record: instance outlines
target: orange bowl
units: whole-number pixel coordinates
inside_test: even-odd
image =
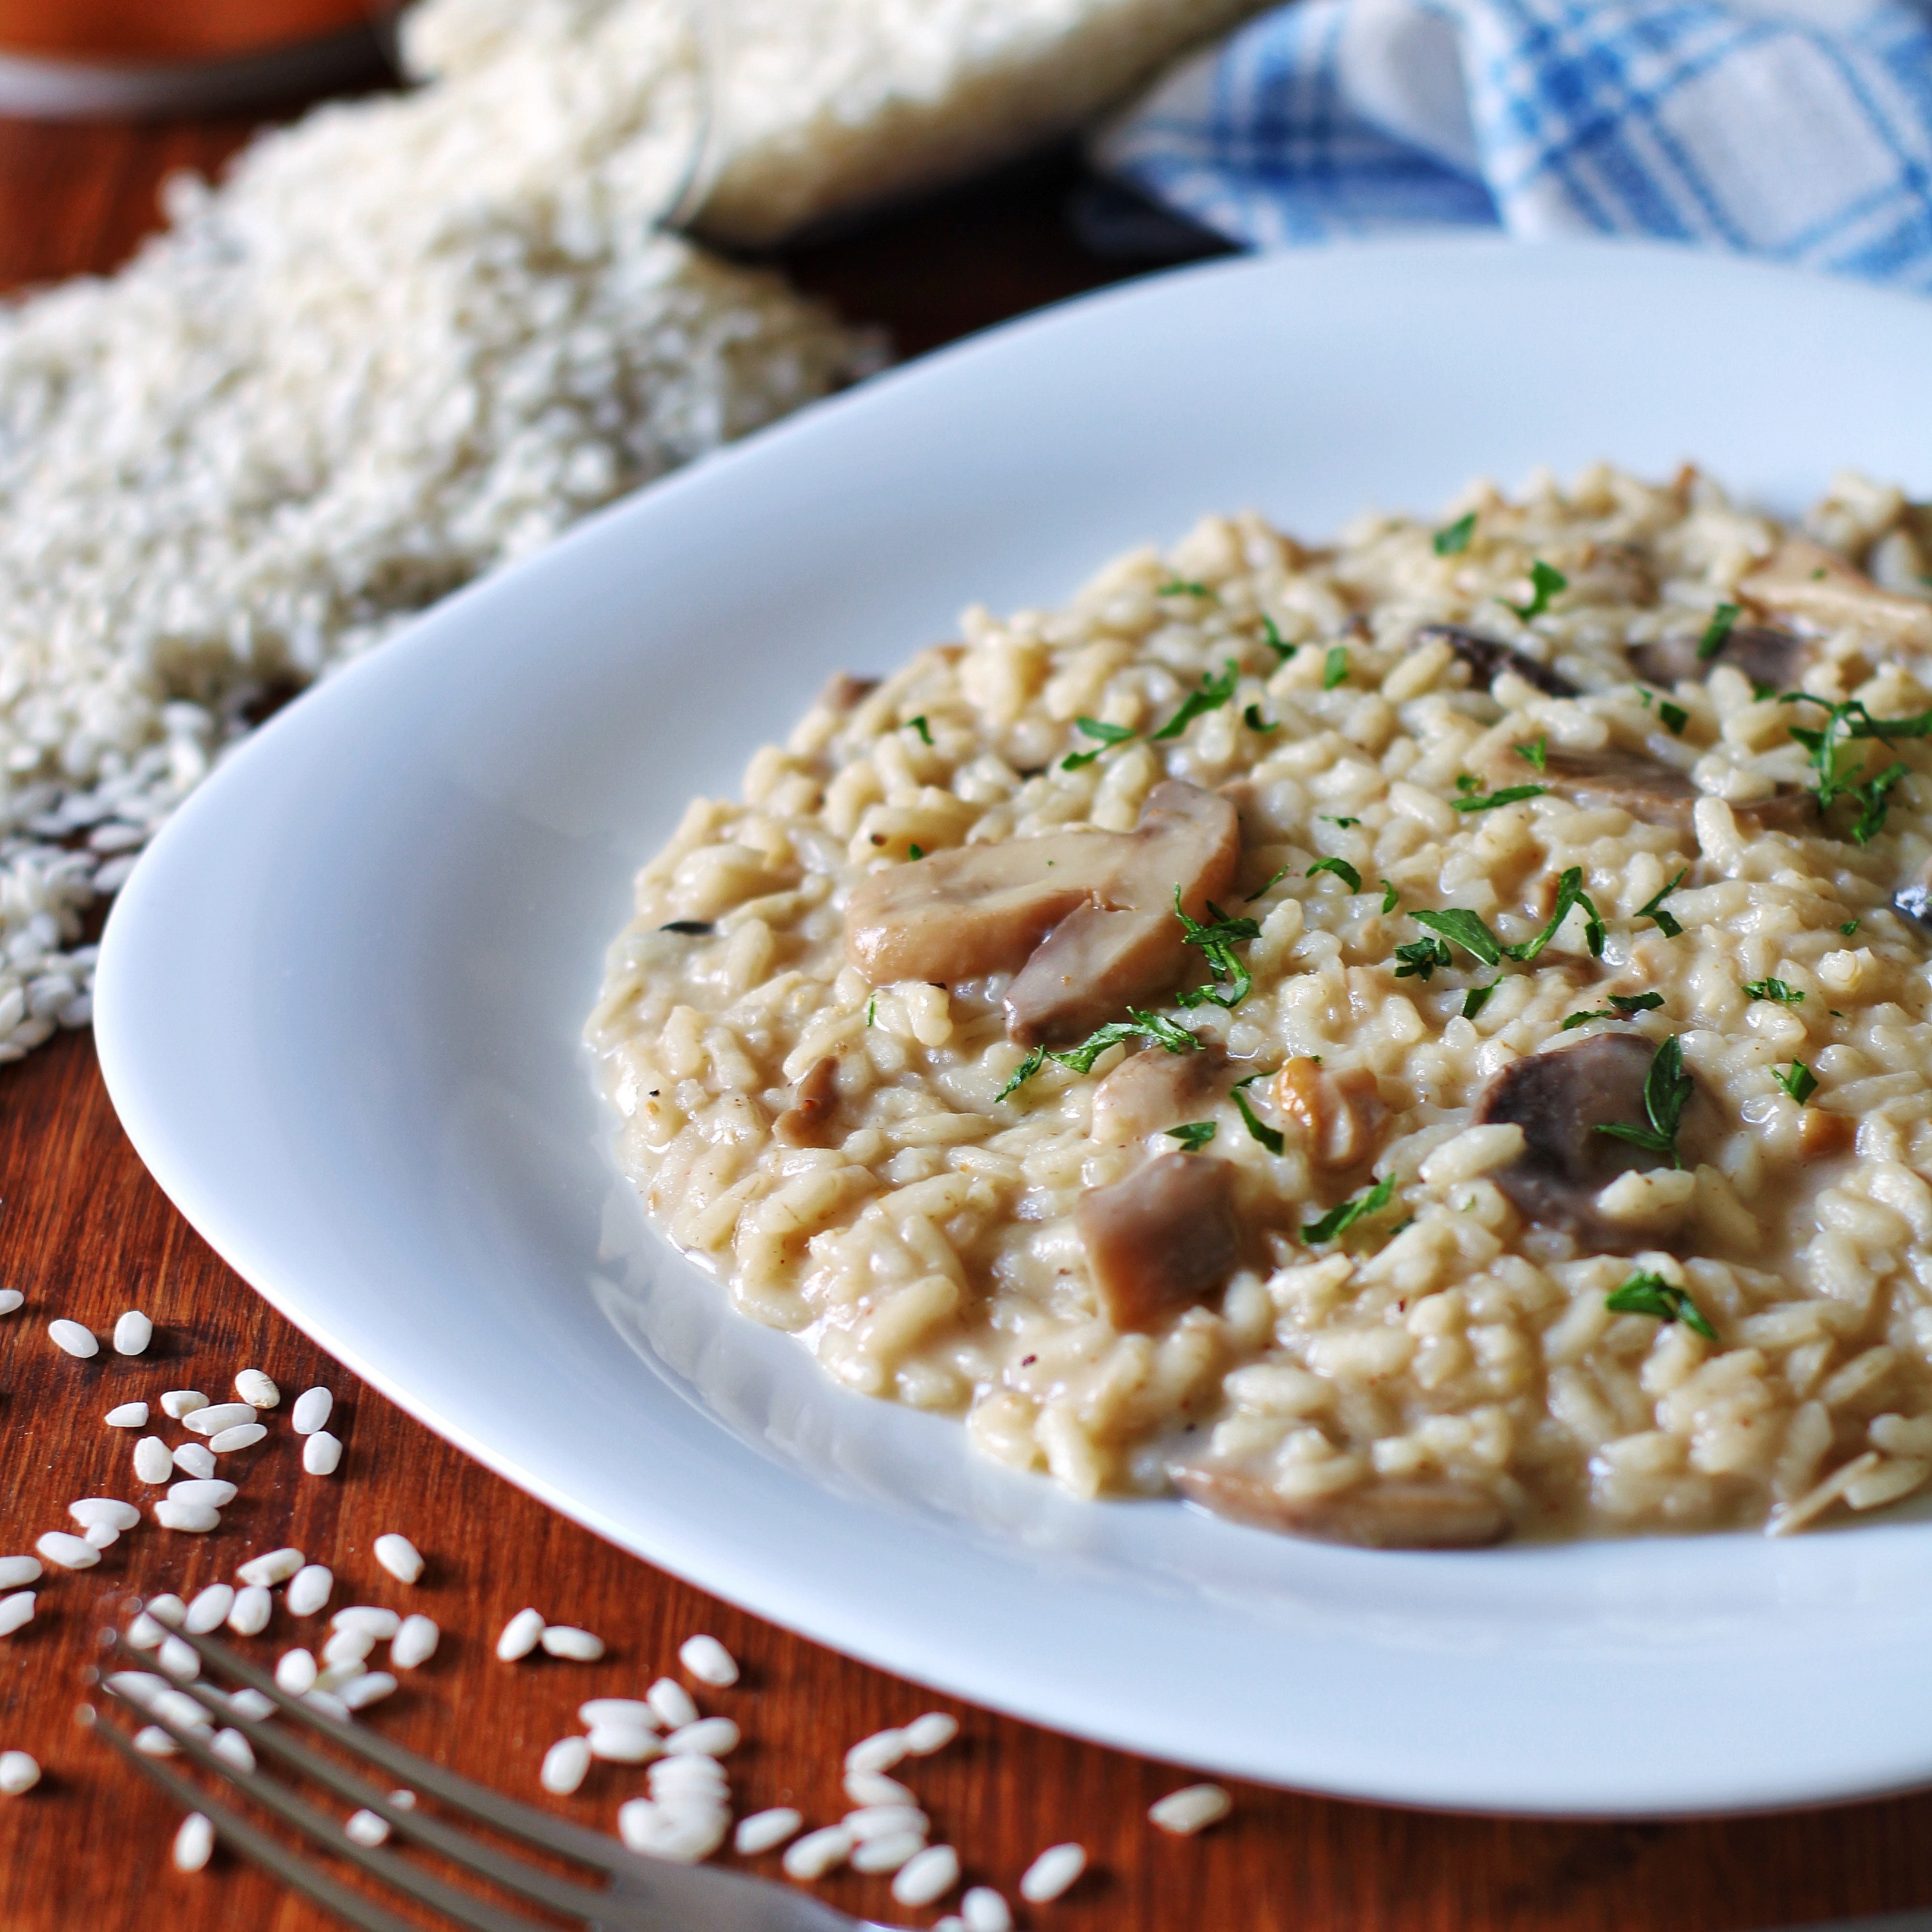
[[[194,5],[155,4],[155,0],[0,0],[0,50],[64,59],[108,62],[206,62],[260,52],[322,38],[356,26],[376,10],[376,0],[195,0]]]

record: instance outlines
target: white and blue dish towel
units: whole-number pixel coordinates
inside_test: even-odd
[[[1700,243],[1932,291],[1932,0],[1299,0],[1267,14],[1179,68],[1095,140],[1100,164],[1156,200],[1246,246],[1267,248],[1450,226],[1501,228],[1528,240],[1611,232]]]

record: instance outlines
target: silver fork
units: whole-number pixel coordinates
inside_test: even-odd
[[[176,1684],[221,1722],[243,1732],[253,1749],[386,1822],[393,1833],[473,1875],[599,1932],[886,1932],[805,1894],[729,1871],[686,1866],[634,1853],[614,1839],[533,1809],[422,1758],[367,1728],[344,1722],[283,1691],[270,1676],[208,1636],[176,1630],[205,1664],[269,1697],[282,1718],[314,1732],[406,1790],[483,1826],[602,1875],[602,1884],[578,1884],[531,1864],[422,1810],[401,1804],[276,1720],[247,1719],[202,1680]],[[104,1677],[98,1687],[107,1698],[168,1732],[188,1761],[249,1797],[328,1853],[472,1932],[546,1932],[544,1925],[451,1883],[393,1850],[356,1844],[334,1817],[260,1768],[245,1772],[213,1751],[205,1734],[146,1706]],[[168,1764],[137,1748],[127,1732],[88,1706],[82,1720],[183,1808],[206,1815],[220,1840],[363,1932],[421,1932],[416,1922],[403,1918],[290,1847]],[[115,1632],[114,1645],[134,1667],[149,1669],[152,1660]]]

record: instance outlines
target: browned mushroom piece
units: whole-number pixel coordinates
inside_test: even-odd
[[[1209,1155],[1174,1153],[1159,1155],[1117,1184],[1085,1192],[1075,1208],[1075,1226],[1086,1250],[1101,1307],[1117,1330],[1149,1331],[1222,1284],[1236,1265],[1239,1238],[1231,1196],[1234,1171],[1230,1163]]]
[[[1286,1061],[1276,1078],[1275,1094],[1278,1110],[1302,1124],[1310,1159],[1318,1168],[1340,1172],[1358,1166],[1374,1156],[1389,1110],[1382,1100],[1374,1075],[1360,1067],[1330,1073],[1311,1058],[1298,1057]]]
[[[1216,1514],[1244,1524],[1312,1539],[1372,1548],[1451,1549],[1490,1546],[1508,1538],[1512,1526],[1508,1510],[1496,1495],[1477,1484],[1452,1478],[1383,1480],[1324,1496],[1287,1498],[1252,1471],[1177,1462],[1169,1466],[1169,1474],[1186,1499]]]
[[[1164,992],[1181,977],[1190,958],[1173,907],[1176,889],[1190,916],[1203,917],[1208,900],[1230,890],[1240,863],[1240,825],[1233,803],[1196,785],[1172,779],[1155,787],[1133,833],[1066,832],[954,849],[869,875],[853,891],[846,913],[848,958],[874,985],[914,978],[944,984],[1002,971],[1016,974],[1005,999],[1010,1036],[1024,1046],[1075,1040],[1132,1004]]]
[[[1524,1147],[1516,1159],[1488,1177],[1526,1219],[1540,1226],[1566,1230],[1602,1252],[1622,1253],[1654,1243],[1654,1234],[1639,1234],[1606,1220],[1595,1211],[1596,1196],[1622,1174],[1666,1166],[1666,1156],[1597,1130],[1616,1123],[1639,1128],[1648,1124],[1644,1090],[1656,1048],[1636,1034],[1604,1034],[1518,1060],[1499,1072],[1482,1093],[1475,1116],[1479,1124],[1519,1124],[1524,1132]]]
[[[784,1144],[796,1147],[824,1144],[836,1109],[836,1078],[838,1062],[836,1056],[827,1055],[817,1060],[794,1087],[792,1105],[778,1116],[773,1125],[773,1136]]]
[[[843,672],[833,675],[821,690],[816,701],[818,706],[836,714],[843,714],[852,711],[880,686],[881,680]]]
[[[1864,628],[1894,646],[1932,650],[1932,603],[1884,590],[1836,552],[1804,538],[1786,538],[1762,565],[1739,580],[1736,590],[1741,602],[1824,631],[1852,626]]]
[[[1688,773],[1646,753],[1614,748],[1594,752],[1568,752],[1552,747],[1546,750],[1542,781],[1550,790],[1586,808],[1617,806],[1636,820],[1670,830],[1689,850],[1695,845],[1694,806],[1702,794]],[[1812,819],[1813,795],[1796,786],[1780,785],[1769,799],[1732,804],[1732,814],[1766,830],[1798,830]],[[1508,767],[1498,764],[1490,774],[1495,783],[1522,783],[1526,776],[1520,764]]]
[[[1816,654],[1816,646],[1790,632],[1768,625],[1733,626],[1709,658],[1700,656],[1702,634],[1675,635],[1630,647],[1627,656],[1636,676],[1650,683],[1670,688],[1682,681],[1703,682],[1719,663],[1738,669],[1755,686],[1782,692],[1796,688]]]
[[[1505,669],[1547,695],[1565,698],[1581,695],[1580,688],[1559,673],[1505,643],[1455,626],[1435,624],[1422,626],[1415,634],[1415,644],[1438,639],[1448,644],[1456,657],[1470,669],[1473,682],[1486,692]]]
[[[1095,1139],[1118,1144],[1184,1123],[1199,1120],[1223,1098],[1236,1075],[1234,1065],[1216,1045],[1198,1052],[1176,1053],[1155,1046],[1132,1054],[1104,1078],[1094,1093],[1091,1132]]]

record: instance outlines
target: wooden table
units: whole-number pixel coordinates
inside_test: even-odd
[[[0,1802],[0,1927],[6,1932],[123,1932],[167,1924],[212,1932],[307,1932],[328,1923],[221,1856],[201,1875],[176,1874],[167,1856],[175,1818],[71,1721],[98,1632],[122,1592],[193,1588],[227,1574],[239,1552],[292,1543],[334,1564],[338,1603],[400,1596],[368,1553],[375,1536],[397,1528],[420,1542],[430,1568],[410,1597],[443,1626],[442,1650],[376,1721],[404,1742],[524,1798],[537,1798],[537,1762],[585,1695],[640,1691],[692,1631],[712,1630],[745,1662],[745,1685],[709,1701],[742,1717],[749,1740],[732,1762],[742,1807],[794,1802],[818,1821],[838,1814],[838,1759],[846,1742],[934,1706],[960,1712],[962,1741],[916,1772],[940,1833],[962,1849],[969,1877],[1007,1891],[1038,1848],[1070,1838],[1090,1847],[1094,1869],[1066,1898],[1022,1922],[1070,1932],[1382,1932],[1382,1928],[1712,1932],[1932,1903],[1932,1794],[1806,1814],[1696,1823],[1556,1823],[1436,1816],[1238,1786],[1234,1817],[1197,1840],[1175,1840],[1147,1824],[1145,1808],[1183,1774],[940,1699],[754,1619],[612,1548],[513,1490],[350,1378],[219,1262],[149,1180],[115,1120],[86,1038],[68,1035],[0,1078],[0,1281],[25,1291],[27,1307],[0,1321],[0,1402],[8,1490],[0,1551],[25,1550],[80,1495],[130,1492],[130,1436],[101,1425],[110,1403],[188,1384],[220,1400],[236,1369],[262,1366],[289,1396],[318,1380],[333,1386],[347,1456],[336,1479],[304,1478],[285,1426],[255,1456],[229,1534],[208,1546],[146,1528],[122,1540],[97,1569],[46,1584],[34,1622],[0,1645],[0,1747],[29,1749],[45,1768],[37,1791]],[[1075,170],[1063,157],[791,256],[787,266],[855,318],[886,322],[908,352],[1126,272],[1078,247],[1063,218]],[[159,128],[0,125],[0,279],[11,285],[113,266],[152,223],[154,184],[170,166],[216,165],[246,130],[221,122]],[[494,1634],[525,1603],[604,1634],[610,1653],[599,1665],[496,1663]],[[47,1319],[70,1316],[105,1336],[121,1310],[138,1303],[158,1324],[154,1346],[140,1362],[70,1360],[45,1340]],[[604,1829],[638,1774],[598,1766],[574,1798],[544,1802]],[[842,1874],[824,1891],[853,1911],[894,1916],[885,1881]]]

